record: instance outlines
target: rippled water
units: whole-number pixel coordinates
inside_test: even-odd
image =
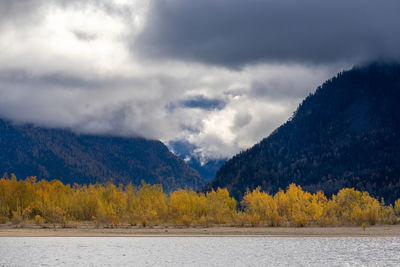
[[[120,237],[16,237],[12,238],[0,238],[0,266],[154,266],[295,266],[400,266],[400,238],[283,238],[261,237]]]

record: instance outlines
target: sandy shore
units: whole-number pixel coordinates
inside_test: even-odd
[[[188,228],[165,227],[141,228],[137,227],[121,228],[105,228],[97,229],[92,227],[86,226],[75,228],[57,228],[56,230],[49,228],[45,229],[37,227],[33,225],[25,225],[24,228],[17,228],[11,225],[0,225],[0,237],[150,237],[199,237],[214,236],[218,237],[229,236],[233,237],[237,236],[294,237],[400,237],[400,224],[395,225],[383,225],[366,227],[365,231],[360,227],[259,227],[220,227],[198,228],[194,227]]]

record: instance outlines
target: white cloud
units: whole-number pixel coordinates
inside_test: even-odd
[[[267,135],[290,116],[302,98],[315,89],[319,84],[345,66],[341,65],[320,65],[316,66],[264,64],[251,65],[239,70],[235,70],[198,63],[170,59],[166,60],[148,59],[142,57],[131,41],[141,31],[146,20],[146,8],[149,3],[142,1],[105,1],[101,4],[69,5],[54,1],[52,5],[41,6],[41,19],[22,24],[7,20],[0,29],[0,64],[0,116],[18,122],[72,129],[79,132],[123,135],[128,136],[138,135],[148,138],[160,139],[166,143],[175,140],[186,140],[198,147],[195,153],[204,158],[227,157],[247,148]],[[217,109],[184,106],[180,103],[192,98],[222,101],[226,104]],[[129,14],[114,11],[129,9]]]

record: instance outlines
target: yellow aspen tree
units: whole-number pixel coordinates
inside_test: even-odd
[[[207,202],[207,215],[210,220],[214,223],[219,224],[223,224],[229,222],[233,222],[233,217],[235,213],[236,209],[236,203],[235,199],[231,198],[227,189],[218,188],[217,191],[212,190],[206,194]]]
[[[395,208],[395,214],[398,216],[400,216],[400,198],[395,201],[395,205],[394,210]]]

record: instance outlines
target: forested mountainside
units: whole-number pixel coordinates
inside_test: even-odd
[[[286,188],[291,182],[301,185],[304,190],[313,192],[321,190],[330,195],[345,187],[353,187],[359,190],[365,190],[377,197],[384,197],[386,202],[391,202],[400,197],[400,64],[373,63],[367,66],[357,67],[339,74],[326,82],[304,100],[290,119],[266,138],[251,148],[235,156],[224,164],[217,173],[216,178],[203,189],[226,187],[237,198],[242,196],[248,187],[251,190],[259,186],[263,190],[273,193]]]
[[[175,154],[185,160],[185,161],[189,166],[198,171],[200,175],[205,181],[207,183],[214,179],[217,171],[226,161],[226,158],[212,159],[205,159],[203,160],[199,157],[194,152],[197,148],[192,144],[191,144],[186,141],[175,141],[168,143],[174,153]]]
[[[0,172],[15,173],[17,177],[24,178],[28,176],[36,176],[40,179],[58,179],[65,183],[74,183],[85,184],[99,182],[103,183],[111,181],[117,184],[121,183],[125,185],[131,182],[135,185],[139,185],[142,180],[151,184],[161,184],[167,192],[178,188],[191,187],[196,189],[205,184],[198,172],[188,166],[183,160],[171,153],[162,142],[140,138],[131,138],[83,135],[79,135],[66,130],[59,130],[42,128],[26,125],[20,126],[4,120],[0,120]]]

